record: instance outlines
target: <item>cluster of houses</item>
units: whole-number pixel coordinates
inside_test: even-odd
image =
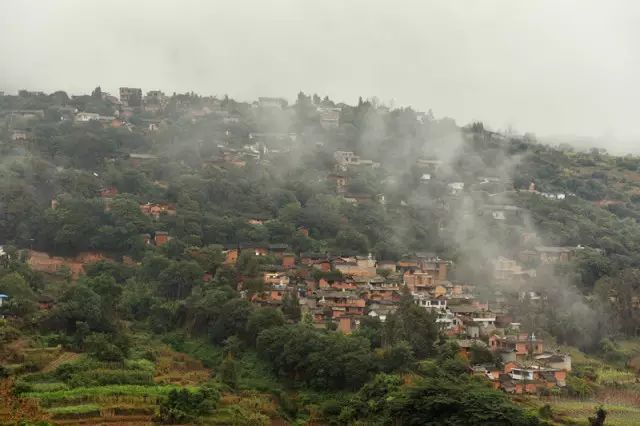
[[[107,115],[89,111],[83,111],[71,106],[56,105],[53,109],[60,121],[67,121],[79,125],[91,123],[100,123],[103,127],[122,128],[133,131],[135,127],[129,120],[133,115],[136,108],[151,113],[158,113],[165,109],[170,99],[162,92],[158,90],[152,90],[143,96],[141,88],[120,87],[119,92],[119,98],[111,95],[106,92],[101,92],[101,99],[111,105],[112,113]],[[28,141],[33,138],[33,124],[45,119],[46,112],[42,109],[7,110],[0,112],[0,116],[7,124],[10,140],[15,142]],[[146,119],[141,121],[143,126],[149,131],[154,131],[159,128],[160,120]],[[23,98],[43,96],[45,93],[20,90],[18,95]]]
[[[410,257],[396,261],[377,260],[371,256],[332,256],[326,253],[302,253],[298,255],[289,252],[287,245],[248,245],[231,247],[225,252],[227,265],[235,263],[241,251],[246,250],[257,256],[272,255],[279,262],[264,267],[262,272],[265,289],[253,294],[242,291],[255,305],[280,307],[286,295],[296,293],[303,313],[311,319],[316,328],[332,327],[344,333],[351,333],[357,329],[364,318],[376,318],[383,322],[397,310],[403,293],[409,291],[416,305],[436,313],[436,322],[444,333],[458,342],[461,357],[469,357],[475,346],[491,351],[500,362],[500,369],[493,364],[472,366],[473,373],[483,375],[496,388],[515,393],[541,393],[545,389],[565,387],[567,374],[571,369],[571,359],[568,355],[545,350],[543,342],[532,333],[520,332],[520,323],[515,323],[504,299],[496,297],[491,306],[477,297],[473,285],[450,280],[451,262],[431,253],[415,253]],[[525,270],[516,261],[502,258],[495,262],[496,280],[509,279]],[[551,250],[547,247],[539,247],[537,254],[551,263],[569,261],[563,250]],[[557,252],[558,256],[552,259],[548,255]]]
[[[375,162],[371,160],[363,159],[361,157],[350,151],[336,151],[334,155],[337,165],[340,170],[346,171],[349,166],[360,166],[367,167],[376,168],[380,167],[380,163]]]
[[[309,313],[317,327],[325,327],[332,323],[341,331],[348,333],[356,329],[364,316],[377,317],[382,320],[397,308],[403,291],[411,292],[416,304],[427,309],[436,308],[447,309],[447,301],[453,299],[463,302],[472,300],[472,286],[449,281],[448,272],[452,262],[440,258],[432,253],[416,253],[414,257],[397,261],[376,260],[371,254],[364,256],[332,256],[326,253],[303,253],[296,255],[288,251],[288,246],[282,244],[262,245],[249,244],[228,247],[225,253],[227,264],[235,264],[240,252],[248,250],[255,256],[272,255],[279,263],[263,267],[263,280],[268,287],[264,292],[252,295],[252,301],[257,304],[279,306],[287,292],[298,292],[303,310]],[[295,278],[296,286],[290,285]]]
[[[347,334],[356,330],[365,318],[376,318],[383,322],[398,309],[402,294],[410,294],[416,305],[435,313],[435,320],[443,333],[456,340],[460,348],[460,355],[470,359],[474,348],[491,351],[499,363],[472,366],[473,373],[483,375],[497,388],[514,393],[541,393],[545,389],[565,387],[567,374],[571,369],[571,359],[568,355],[546,350],[542,341],[532,333],[522,331],[520,323],[514,322],[505,299],[498,294],[490,303],[478,297],[473,285],[463,282],[452,281],[449,276],[453,263],[432,253],[417,253],[397,261],[379,260],[370,255],[356,256],[335,256],[325,253],[302,253],[295,255],[283,244],[262,245],[249,244],[226,247],[226,263],[233,266],[241,252],[248,251],[255,256],[269,256],[276,260],[274,264],[263,266],[261,271],[265,289],[251,294],[239,284],[240,291],[255,304],[262,306],[281,307],[286,296],[296,294],[303,314],[318,328],[333,328]],[[526,270],[516,261],[502,258],[495,261],[496,280],[510,279]],[[566,262],[570,258],[564,250],[539,247],[536,252],[540,259],[549,262]]]
[[[516,333],[505,336],[492,335],[489,339],[489,349],[501,358],[501,367],[495,364],[478,364],[470,367],[474,374],[480,375],[489,380],[494,388],[517,394],[539,394],[547,392],[552,389],[558,389],[566,386],[567,375],[571,370],[571,356],[557,351],[545,351],[543,342],[535,337],[534,333]],[[459,343],[463,356],[467,356],[474,346],[487,346],[483,341],[466,340]]]

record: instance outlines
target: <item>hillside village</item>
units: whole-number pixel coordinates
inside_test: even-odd
[[[64,307],[70,287],[99,278],[99,270],[127,269],[113,284],[132,300],[126,321],[151,321],[159,334],[203,320],[203,336],[215,325],[219,307],[236,297],[252,309],[276,308],[289,324],[304,323],[321,332],[332,330],[347,336],[361,336],[373,329],[382,336],[381,350],[393,344],[384,341],[386,323],[395,321],[407,301],[423,310],[443,340],[453,343],[468,375],[481,377],[487,385],[509,394],[565,394],[574,370],[567,344],[596,351],[602,340],[568,306],[587,305],[595,284],[637,263],[634,251],[640,234],[628,188],[586,190],[582,178],[565,169],[556,175],[543,170],[552,155],[564,162],[583,161],[587,155],[543,146],[530,134],[508,134],[486,130],[480,122],[459,128],[450,118],[435,119],[434,113],[388,108],[372,98],[352,106],[300,92],[294,105],[282,98],[264,97],[249,103],[191,93],[166,95],[161,90],[121,87],[116,97],[97,87],[91,95],[69,96],[62,91],[50,94],[21,90],[16,96],[0,95],[0,136],[5,182],[0,190],[0,225],[4,262],[22,262],[33,274],[30,294],[35,307],[1,311],[6,322],[20,328],[29,316],[46,318]],[[625,312],[637,319],[639,295],[602,285],[604,302],[616,306],[623,296],[634,302],[608,325],[632,336],[638,325],[624,323]],[[600,223],[624,223],[625,230],[602,234],[585,232],[592,222],[568,223],[579,208]],[[0,309],[25,294],[0,283]],[[220,292],[221,282],[232,288],[222,299],[208,299],[206,292]],[[566,316],[556,320],[549,313],[568,299]],[[624,183],[640,192],[640,186],[630,177]],[[201,301],[219,300],[220,306],[200,306]],[[605,161],[602,153],[593,153],[589,161]],[[149,304],[148,310],[138,314],[135,304]],[[201,320],[198,309],[215,311]],[[75,324],[67,327],[70,336],[78,333]],[[558,296],[564,287],[578,289]],[[585,314],[596,320],[601,313]],[[566,209],[564,216],[553,209]]]

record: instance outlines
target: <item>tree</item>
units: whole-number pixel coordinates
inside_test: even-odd
[[[252,308],[248,301],[240,299],[231,299],[223,305],[220,310],[220,314],[214,323],[210,331],[210,336],[213,342],[220,343],[229,337],[235,335],[243,338],[246,334],[247,324]]]
[[[346,228],[337,233],[335,243],[337,248],[348,252],[365,253],[369,252],[369,242],[366,236],[352,228]]]
[[[113,309],[113,306],[117,305],[123,290],[121,286],[116,283],[115,279],[111,276],[103,273],[93,278],[87,278],[83,280],[83,283],[100,296],[103,306],[108,309]]]
[[[203,335],[210,331],[222,313],[223,306],[229,301],[237,296],[236,292],[228,286],[208,287],[196,289],[192,295],[186,300],[185,324],[185,328],[188,333],[194,333],[198,335]]]
[[[109,330],[112,325],[104,320],[102,308],[102,301],[99,295],[84,284],[80,283],[68,289],[62,296],[59,302],[51,312],[45,323],[51,329],[61,328],[69,334],[75,333],[77,323],[82,322],[87,323],[91,330]]]
[[[101,88],[102,87],[98,86],[92,91],[91,96],[91,97],[96,99],[101,100],[102,98],[102,93]]]
[[[102,333],[92,333],[84,339],[84,347],[89,354],[102,361],[121,362],[128,356],[129,344],[128,340],[122,335],[118,333],[112,333],[108,334]]]
[[[288,326],[274,327],[263,331],[259,334],[256,346],[259,356],[270,363],[274,371],[278,376],[295,380],[306,380],[308,377],[308,358],[309,354],[321,350],[322,342],[320,341],[318,332],[312,328],[301,325]]]
[[[372,317],[366,316],[361,319],[360,325],[354,333],[354,335],[365,337],[369,341],[372,348],[378,348],[382,346],[383,323],[376,317]]]
[[[472,364],[477,364],[494,363],[494,358],[493,353],[485,346],[477,345],[479,344],[473,344],[470,349],[470,355],[469,362]]]
[[[236,389],[238,384],[238,364],[234,359],[232,354],[228,354],[220,365],[219,376],[220,381],[232,389]]]
[[[388,316],[385,322],[384,341],[386,345],[394,344],[400,341],[405,341],[409,343],[415,354],[419,358],[432,354],[434,351],[434,344],[438,339],[439,335],[439,331],[435,321],[435,314],[414,304],[411,294],[405,293],[401,298],[400,306],[396,312]]]
[[[0,279],[0,292],[9,296],[9,298],[3,306],[3,312],[18,316],[24,316],[33,312],[37,309],[36,300],[36,295],[22,275],[17,272],[13,272],[6,275]]]
[[[203,274],[202,268],[194,261],[171,261],[166,269],[161,272],[158,277],[161,289],[161,295],[175,299],[182,299],[188,296],[191,292],[193,286],[201,282]]]
[[[381,367],[380,369],[386,373],[395,372],[403,372],[411,370],[412,367],[415,360],[411,345],[405,341],[400,341],[383,349],[381,349],[379,361]]]
[[[591,426],[604,426],[606,417],[607,415],[607,411],[601,406],[599,406],[596,410],[596,414],[594,417],[590,417],[588,418],[589,424]]]
[[[366,382],[375,368],[373,357],[367,340],[361,337],[348,336],[335,332],[322,332],[302,324],[268,328],[259,334],[256,347],[259,355],[271,364],[275,373],[281,377],[305,382],[310,386],[320,389],[330,388],[335,389],[356,388]]]
[[[204,247],[191,247],[185,250],[185,254],[195,260],[203,270],[213,275],[215,275],[219,267],[223,264],[225,257],[220,246],[213,245],[209,245]]]
[[[195,392],[191,392],[189,389],[171,390],[166,399],[161,402],[159,412],[155,420],[162,424],[184,424],[196,422],[200,416],[211,414],[214,410],[220,398],[220,393],[217,389],[206,386]]]
[[[428,378],[389,399],[388,406],[390,416],[404,425],[444,424],[453,425],[479,425],[531,426],[538,425],[539,421],[535,415],[527,413],[511,402],[507,396],[500,392],[487,387],[483,384],[467,379],[457,381],[450,379]]]
[[[301,317],[301,310],[298,295],[296,290],[291,292],[286,292],[282,300],[282,306],[281,308],[284,315],[287,319],[291,321],[296,322],[300,321]]]
[[[252,345],[255,345],[259,333],[264,330],[274,327],[281,326],[285,324],[284,317],[281,311],[277,309],[266,307],[259,307],[261,308],[254,309],[249,316],[247,324],[247,338]]]

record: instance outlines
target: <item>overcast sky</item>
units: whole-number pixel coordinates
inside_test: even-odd
[[[119,86],[143,87],[143,91],[160,88],[168,93],[191,90],[204,94],[226,94],[245,101],[261,96],[282,96],[292,99],[299,90],[330,96],[333,100],[355,103],[359,95],[423,110],[432,109],[437,117],[450,116],[461,124],[480,119],[494,128],[512,127],[542,135],[570,134],[640,140],[640,1],[537,0],[399,1],[352,0],[156,1],[70,1],[0,0],[0,90],[10,93],[22,88],[88,93],[97,85],[115,94]]]

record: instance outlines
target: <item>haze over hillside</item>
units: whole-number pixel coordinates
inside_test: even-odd
[[[0,14],[0,426],[117,425],[467,425],[471,426],[640,425],[640,155],[629,155],[640,136],[635,110],[639,93],[636,2],[471,0],[465,2],[297,1],[27,1],[5,2]]]
[[[413,106],[419,110],[432,109],[438,116],[452,116],[462,125],[479,119],[494,129],[512,128],[539,135],[579,135],[597,138],[598,144],[616,152],[629,152],[640,131],[634,107],[639,94],[640,53],[633,45],[640,36],[636,24],[640,10],[636,2],[558,1],[515,2],[499,0],[484,2],[401,2],[391,7],[382,1],[321,2],[278,1],[268,2],[208,2],[186,1],[168,4],[117,1],[105,7],[98,2],[64,1],[46,3],[33,1],[5,2],[0,19],[0,45],[0,89],[10,94],[22,88],[81,93],[98,84],[112,93],[121,85],[157,87],[168,93],[191,90],[249,100],[261,96],[280,96],[304,91],[330,95],[332,99],[353,103],[360,96],[377,96],[384,102]]]

